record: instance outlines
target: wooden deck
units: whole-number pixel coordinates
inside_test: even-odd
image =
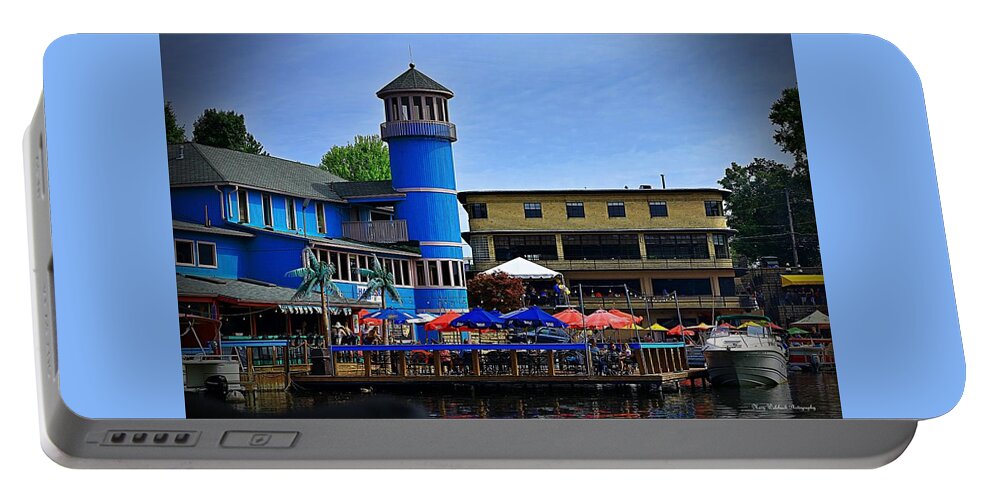
[[[706,370],[701,368],[693,368],[688,370],[661,374],[643,375],[600,375],[596,376],[580,375],[494,376],[459,375],[399,376],[308,375],[296,374],[291,378],[295,384],[308,389],[317,389],[390,385],[419,386],[456,385],[499,386],[540,385],[550,387],[608,385],[650,385],[679,383],[685,380],[694,380],[706,377]]]

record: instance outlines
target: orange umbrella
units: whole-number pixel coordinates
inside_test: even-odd
[[[451,321],[461,316],[463,314],[452,311],[449,311],[426,324],[424,329],[431,331],[443,330],[446,331],[455,329],[450,326]]]
[[[378,325],[382,324],[382,320],[374,318],[368,318],[367,316],[371,314],[371,312],[365,309],[362,309],[358,311],[357,315],[361,324],[369,324]]]
[[[620,329],[628,327],[633,323],[629,318],[626,318],[616,316],[607,311],[601,309],[586,317],[586,326],[590,328],[615,328]]]
[[[640,323],[644,318],[640,316],[636,316],[616,309],[612,309],[608,311],[609,313],[619,317],[625,318],[629,320],[633,323]]]
[[[684,327],[681,325],[677,325],[666,332],[667,335],[678,336],[682,335],[683,333]]]
[[[579,328],[583,326],[584,321],[584,317],[582,313],[575,309],[570,308],[553,315],[555,318],[565,323],[572,328]]]

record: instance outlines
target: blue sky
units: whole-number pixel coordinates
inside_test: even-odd
[[[164,92],[190,136],[194,120],[206,108],[233,109],[245,114],[248,128],[272,155],[316,165],[331,145],[348,143],[355,135],[377,134],[384,110],[374,92],[407,69],[409,45],[417,68],[455,92],[449,111],[460,136],[454,147],[458,189],[565,188],[600,188],[659,184],[659,173],[665,173],[668,187],[714,187],[731,161],[748,162],[755,156],[790,161],[772,141],[768,110],[783,89],[797,85],[789,36],[629,35],[382,35],[203,36],[175,35],[162,37]]]

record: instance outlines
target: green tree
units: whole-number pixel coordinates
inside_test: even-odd
[[[222,111],[213,108],[204,110],[194,123],[193,142],[200,144],[268,156],[262,144],[258,141],[247,131],[244,115],[231,111]]]
[[[338,176],[351,181],[368,181],[387,180],[391,178],[388,146],[378,135],[364,136],[355,136],[354,142],[349,143],[345,146],[332,146],[330,150],[324,154],[320,162],[320,167]]]
[[[385,269],[381,264],[377,256],[373,254],[371,259],[373,264],[372,269],[359,269],[360,275],[367,278],[366,289],[358,300],[365,300],[376,294],[380,294],[381,304],[380,310],[386,310],[386,300],[387,296],[398,304],[403,302],[396,287],[393,273]],[[388,323],[388,319],[384,317],[383,322],[384,327],[383,338],[385,343],[389,345]]]
[[[185,127],[179,125],[173,109],[170,102],[166,102],[164,106],[166,137],[168,144],[175,144],[187,142]]]
[[[319,260],[310,249],[306,249],[304,259],[306,263],[303,267],[286,272],[286,276],[300,278],[301,282],[291,300],[302,300],[308,298],[315,291],[320,294],[321,304],[321,328],[325,337],[325,344],[330,346],[331,340],[327,301],[328,296],[337,297],[343,296],[332,279],[337,271],[334,265]]]
[[[779,99],[772,105],[769,118],[776,127],[773,137],[774,141],[780,146],[783,152],[793,155],[795,162],[794,168],[806,170],[808,163],[800,100],[798,87],[784,89]]]
[[[809,266],[820,266],[820,252],[814,210],[799,96],[797,88],[787,88],[771,106],[769,119],[776,127],[773,138],[783,151],[793,156],[795,163],[791,166],[769,159],[757,158],[747,165],[732,164],[718,184],[730,191],[727,202],[728,224],[738,232],[731,242],[733,253],[751,260],[764,256],[777,256],[781,262]],[[793,257],[794,240],[798,262]],[[792,231],[789,223],[792,214]]]
[[[478,306],[488,310],[496,309],[502,311],[509,311],[518,309],[523,306],[523,296],[525,292],[523,281],[519,278],[514,277],[502,272],[489,273],[481,273],[467,281],[467,291],[470,305]]]

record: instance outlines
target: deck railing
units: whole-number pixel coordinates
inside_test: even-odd
[[[342,233],[344,237],[358,241],[373,243],[395,243],[409,241],[407,225],[407,221],[403,219],[397,220],[367,221],[350,221],[342,222]]]
[[[595,260],[536,260],[535,263],[560,272],[569,271],[624,270],[658,270],[681,269],[733,269],[733,263],[731,259],[597,259]],[[478,272],[485,271],[500,264],[498,261],[474,261],[471,271]]]

